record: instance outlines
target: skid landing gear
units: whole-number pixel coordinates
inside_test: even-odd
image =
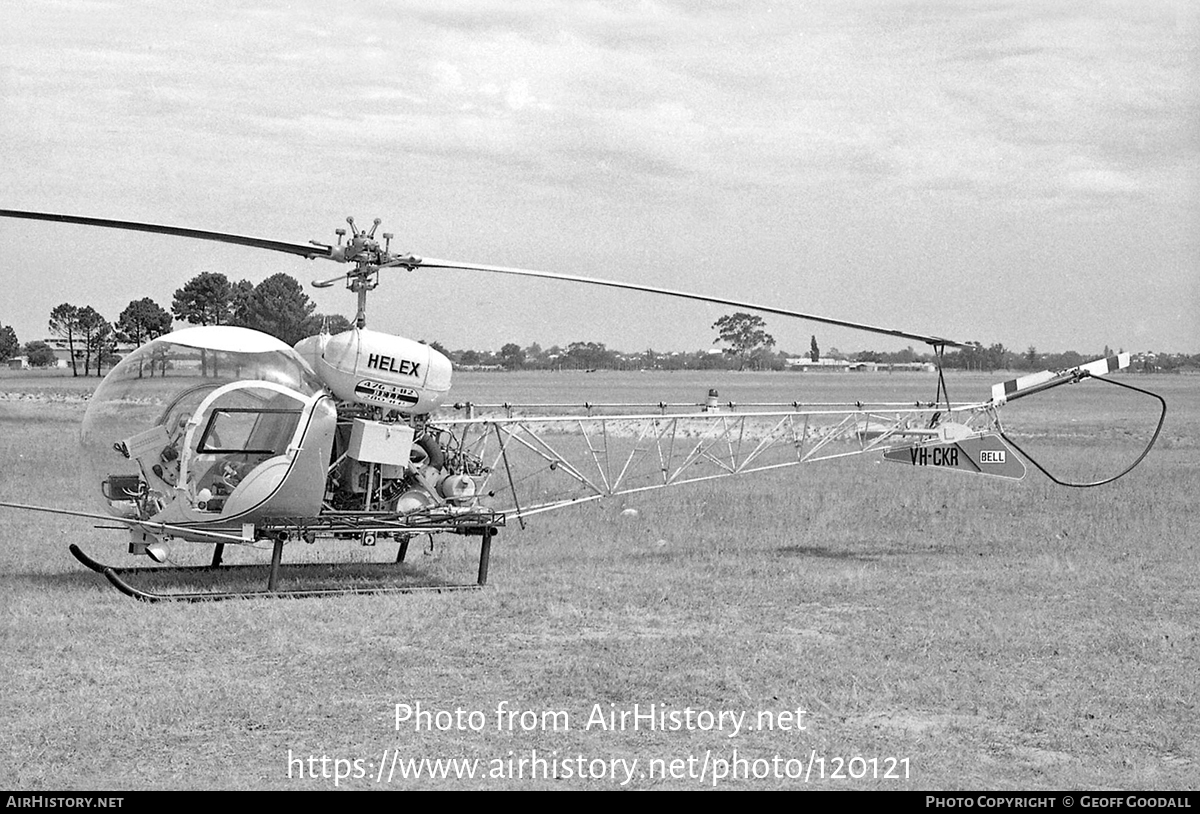
[[[216,546],[211,566],[134,567],[126,568],[110,566],[93,559],[73,543],[69,547],[71,554],[84,566],[102,575],[123,594],[145,602],[181,601],[193,602],[256,598],[295,599],[356,595],[476,590],[486,585],[492,539],[499,530],[494,526],[484,526],[468,532],[480,535],[480,555],[476,583],[423,585],[392,585],[386,584],[346,587],[328,587],[307,589],[279,590],[279,580],[282,564],[283,539],[276,539],[267,573],[267,586],[265,590],[250,591],[156,592],[135,587],[125,578],[140,575],[209,575],[264,570],[262,565],[221,566],[222,546]],[[401,573],[408,543],[404,539],[396,563],[371,563],[373,573]],[[327,563],[297,563],[287,565],[288,572],[299,573],[336,570],[340,565]]]

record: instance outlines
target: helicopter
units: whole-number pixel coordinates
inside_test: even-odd
[[[149,223],[0,208],[0,217],[153,233],[231,244],[347,264],[349,271],[311,283],[322,289],[342,283],[357,298],[356,318],[348,330],[309,336],[292,346],[262,332],[226,325],[189,327],[152,339],[121,359],[98,386],[85,413],[81,437],[88,473],[102,511],[89,513],[7,502],[2,507],[87,517],[128,534],[129,552],[165,564],[173,542],[210,543],[214,550],[209,566],[166,566],[177,571],[248,567],[222,565],[226,545],[272,546],[265,591],[154,592],[134,586],[128,578],[157,568],[114,567],[97,561],[72,543],[71,554],[130,597],[145,601],[207,601],[260,596],[296,598],[347,594],[479,588],[487,583],[492,538],[506,525],[540,513],[616,496],[867,453],[880,453],[884,462],[1019,480],[1026,475],[1025,459],[1061,486],[1093,487],[1121,478],[1145,459],[1162,428],[1167,402],[1155,393],[1104,376],[1131,365],[1127,352],[1061,371],[1044,371],[997,384],[987,401],[951,403],[941,365],[944,349],[970,346],[945,337],[877,326],[703,294],[531,269],[426,258],[390,250],[394,234],[358,228],[352,216],[334,244],[311,241],[305,244]],[[453,375],[451,360],[428,344],[367,328],[367,298],[385,270],[456,269],[592,285],[718,304],[921,342],[934,350],[938,387],[932,402],[835,405],[718,403],[715,391],[701,404],[605,405],[478,405],[448,402]],[[1055,477],[1005,432],[997,413],[1006,403],[1089,378],[1157,398],[1161,412],[1149,442],[1132,463],[1113,476],[1085,484]],[[475,536],[481,541],[475,582],[426,586],[362,586],[279,590],[283,549],[288,542],[356,538],[366,547],[388,538],[399,543],[396,562],[402,564],[414,535],[441,533]],[[448,408],[465,415],[440,416]]]

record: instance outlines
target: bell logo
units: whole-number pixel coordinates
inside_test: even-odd
[[[1006,461],[1006,450],[981,450],[979,454],[979,464],[1004,464]]]

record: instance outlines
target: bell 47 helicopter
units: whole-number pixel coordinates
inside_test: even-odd
[[[940,365],[945,348],[968,346],[943,337],[883,328],[701,294],[549,272],[433,259],[391,252],[389,233],[376,240],[376,228],[337,230],[339,245],[292,243],[163,225],[5,209],[0,216],[164,234],[227,243],[350,264],[350,271],[312,284],[326,288],[342,281],[358,298],[354,327],[333,336],[323,331],[290,347],[274,337],[241,327],[189,327],[151,340],[122,359],[103,380],[88,404],[81,439],[101,511],[94,514],[5,502],[0,506],[89,517],[128,533],[130,551],[163,563],[174,540],[214,545],[210,570],[221,566],[226,545],[272,545],[266,592],[156,593],[136,588],[125,577],[148,569],[107,567],[72,544],[71,553],[122,591],[141,600],[209,600],[253,596],[297,597],[416,589],[397,586],[279,590],[282,551],[288,541],[355,537],[368,547],[387,537],[400,543],[396,561],[402,563],[413,535],[443,533],[478,536],[482,545],[474,584],[423,586],[434,591],[485,585],[492,538],[501,527],[535,514],[608,497],[877,451],[887,462],[1015,479],[1025,476],[1024,457],[1062,486],[1095,486],[1118,479],[1142,461],[1160,432],[1167,405],[1161,396],[1103,376],[1131,364],[1127,353],[1061,371],[1046,371],[997,384],[987,402],[950,403]],[[835,405],[717,405],[715,396],[702,405],[648,405],[640,412],[612,413],[616,405],[589,404],[573,411],[546,405],[456,405],[464,417],[434,417],[451,392],[452,362],[428,345],[366,328],[366,298],[384,269],[457,269],[567,281],[701,301],[920,341],[934,349],[939,381],[933,402]],[[997,413],[1005,403],[1084,379],[1097,379],[1151,396],[1162,404],[1157,427],[1142,453],[1119,474],[1086,484],[1058,480],[1004,433]]]

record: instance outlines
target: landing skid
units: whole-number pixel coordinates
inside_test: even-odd
[[[481,538],[479,564],[476,583],[425,585],[379,585],[286,590],[278,590],[283,541],[276,541],[273,548],[266,589],[257,591],[153,592],[136,587],[128,582],[124,577],[151,574],[221,574],[263,569],[262,565],[220,565],[221,554],[219,548],[214,554],[212,566],[134,567],[124,568],[107,565],[92,558],[74,543],[69,546],[70,553],[84,566],[106,577],[115,588],[125,595],[144,602],[164,602],[173,601],[194,602],[257,598],[296,599],[330,597],[354,595],[443,592],[476,590],[486,585],[490,556],[491,538],[498,532],[495,526],[486,526],[478,530]],[[404,540],[395,564],[375,563],[375,567],[394,572],[401,568],[409,543]],[[298,563],[287,565],[289,571],[327,569],[337,566],[326,563]]]

